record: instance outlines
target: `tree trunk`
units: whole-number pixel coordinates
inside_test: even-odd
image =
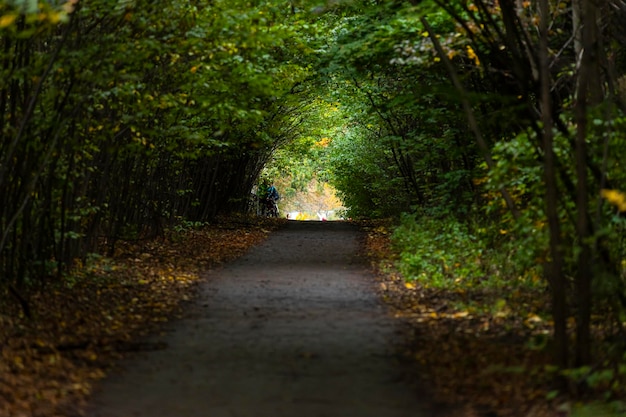
[[[479,148],[482,153],[488,168],[491,170],[495,165],[488,146],[480,130],[469,100],[468,95],[447,55],[443,49],[431,26],[425,18],[421,18],[421,22],[428,33],[437,53],[446,67],[452,82],[458,93],[461,99],[463,108],[466,115],[471,132],[474,134]],[[508,208],[515,219],[519,218],[521,214],[514,201],[511,195],[506,188],[500,186],[499,190]]]
[[[567,322],[568,310],[566,292],[566,282],[563,270],[563,258],[561,244],[561,232],[558,209],[558,191],[557,174],[553,142],[553,128],[551,94],[551,81],[549,63],[548,41],[549,9],[548,0],[540,0],[539,5],[541,18],[540,23],[540,48],[541,110],[543,125],[544,161],[544,176],[546,188],[546,211],[550,234],[550,252],[552,259],[545,267],[545,273],[551,289],[554,326],[554,363],[561,368],[567,368],[569,363],[568,352],[568,345]]]
[[[591,362],[591,347],[590,320],[592,303],[591,284],[593,275],[591,241],[592,235],[588,217],[589,207],[588,196],[589,192],[587,170],[587,110],[589,105],[597,104],[600,100],[602,94],[598,56],[600,52],[598,26],[597,22],[598,14],[598,8],[590,0],[579,0],[580,9],[582,50],[580,52],[575,109],[575,119],[577,127],[575,152],[576,158],[577,198],[576,197],[577,211],[576,231],[580,247],[580,252],[577,262],[576,287],[577,317],[575,366],[582,366]]]

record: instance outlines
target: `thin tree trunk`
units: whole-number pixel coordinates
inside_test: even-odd
[[[569,362],[567,324],[568,308],[566,298],[566,282],[563,270],[563,258],[561,244],[561,232],[558,209],[558,191],[557,174],[553,142],[553,127],[551,93],[551,82],[549,66],[548,43],[548,19],[550,18],[548,0],[540,0],[539,5],[541,18],[540,23],[540,49],[541,111],[543,126],[544,158],[544,177],[546,188],[546,211],[550,234],[550,244],[551,262],[546,263],[545,268],[546,277],[550,285],[552,297],[552,308],[554,324],[554,363],[561,368],[566,368]]]
[[[578,60],[583,49],[582,42],[581,20],[582,14],[582,8],[581,10],[583,0],[572,0],[572,27],[574,42],[574,48],[576,59]]]
[[[589,208],[588,195],[587,158],[587,111],[589,103],[598,103],[601,92],[601,86],[599,85],[598,44],[599,39],[597,21],[598,12],[597,7],[590,0],[579,0],[581,8],[582,29],[582,48],[580,55],[577,90],[575,106],[575,115],[577,126],[575,154],[576,158],[577,193],[577,216],[576,227],[580,248],[580,252],[577,262],[576,287],[577,315],[577,330],[575,362],[576,366],[582,366],[588,364],[591,360],[591,346],[590,323],[592,300],[591,287],[593,271],[592,264],[591,235],[591,228],[588,219]]]
[[[480,150],[482,153],[488,168],[493,169],[494,165],[489,148],[480,130],[469,100],[468,95],[459,78],[450,60],[447,55],[443,50],[439,41],[435,35],[432,28],[426,19],[422,17],[421,21],[429,36],[439,56],[446,66],[451,79],[460,96],[465,113],[471,130],[475,137]],[[520,217],[520,213],[508,190],[503,187],[499,190],[508,208],[516,220]]]

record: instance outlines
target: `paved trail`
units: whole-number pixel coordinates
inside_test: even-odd
[[[366,267],[357,257],[358,230],[346,223],[320,222],[290,222],[286,227],[272,234],[266,242],[210,277],[203,287],[197,304],[185,319],[175,322],[166,334],[156,339],[166,343],[168,348],[140,354],[125,363],[123,371],[105,380],[94,397],[87,415],[93,417],[431,417],[438,415],[418,399],[414,389],[402,382],[400,365],[393,359],[394,323],[378,300]]]

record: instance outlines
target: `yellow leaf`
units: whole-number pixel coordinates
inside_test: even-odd
[[[18,16],[14,14],[8,14],[0,17],[0,28],[4,28],[9,26],[13,24],[17,18]]]
[[[76,4],[80,1],[78,0],[68,0],[63,6],[63,10],[67,13],[71,13],[74,11]]]
[[[505,308],[507,305],[507,304],[506,300],[502,299],[498,299],[497,301],[496,299],[495,307],[497,310],[501,310]]]
[[[617,207],[620,212],[626,212],[626,195],[619,190],[615,190],[603,189],[601,192],[601,196],[605,199],[611,204]]]
[[[17,356],[15,357],[14,358],[14,362],[16,366],[20,369],[23,369],[24,367],[23,359],[21,357]]]
[[[405,285],[406,288],[409,289],[414,289],[416,288],[414,283],[408,282],[406,282]]]
[[[56,12],[51,12],[47,17],[51,23],[56,24],[62,21],[63,17],[63,14]]]
[[[468,57],[474,61],[476,65],[476,66],[480,66],[480,61],[476,53],[470,45],[467,45],[466,48]]]
[[[527,324],[532,323],[540,323],[543,321],[538,315],[531,313],[531,315],[530,313],[525,321]]]

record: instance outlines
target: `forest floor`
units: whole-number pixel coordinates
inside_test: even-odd
[[[26,319],[16,303],[0,304],[0,417],[66,417],[85,406],[94,389],[120,359],[133,354],[163,350],[165,346],[145,338],[183,315],[197,295],[200,283],[226,262],[235,259],[262,241],[282,222],[249,222],[240,220],[223,221],[212,227],[142,244],[121,245],[113,258],[93,257],[74,272],[75,280],[66,280],[29,295],[32,317]],[[436,401],[454,407],[453,417],[539,417],[568,416],[567,412],[557,412],[556,401],[548,402],[546,398],[551,389],[545,370],[548,359],[542,349],[530,349],[527,343],[527,330],[548,325],[535,316],[516,317],[513,306],[507,306],[507,311],[471,312],[455,309],[455,302],[467,294],[448,294],[407,285],[388,267],[381,266],[381,260],[393,258],[385,228],[368,227],[362,250],[378,268],[379,295],[392,309],[403,329],[398,347],[405,369],[413,369],[419,384],[428,386]],[[316,351],[303,348],[301,358],[316,361]],[[497,294],[472,294],[473,297],[497,297]],[[544,302],[536,299],[524,300],[519,303]]]
[[[555,376],[547,346],[552,324],[532,311],[546,311],[549,302],[547,293],[517,294],[504,304],[505,293],[483,289],[467,289],[452,291],[433,288],[425,288],[414,282],[406,282],[394,268],[395,253],[392,249],[388,228],[383,222],[369,222],[361,226],[366,232],[364,250],[377,273],[380,295],[393,310],[396,318],[404,323],[405,342],[401,354],[416,373],[416,378],[429,384],[437,402],[458,407],[453,417],[568,417],[572,415],[572,405],[554,387]],[[601,417],[609,414],[591,412],[588,417]]]
[[[398,360],[394,343],[398,338],[399,327],[377,294],[374,276],[359,253],[359,230],[356,225],[344,222],[290,221],[240,258],[226,265],[202,283],[194,302],[188,306],[184,317],[165,326],[163,333],[152,338],[150,343],[163,348],[138,354],[120,364],[121,371],[113,373],[98,385],[86,413],[87,417],[234,417],[442,417],[442,407],[433,403],[429,394],[408,383],[402,364]]]
[[[50,280],[46,287],[22,296],[28,300],[31,318],[27,317],[6,289],[0,300],[0,417],[67,417],[69,409],[80,409],[93,390],[94,385],[106,375],[118,360],[135,352],[159,348],[142,342],[145,336],[159,330],[164,324],[181,316],[186,305],[194,298],[202,278],[223,264],[240,256],[253,246],[264,240],[281,222],[232,218],[201,229],[179,232],[154,240],[119,243],[113,257],[93,256],[78,264],[69,276],[60,281]]]

